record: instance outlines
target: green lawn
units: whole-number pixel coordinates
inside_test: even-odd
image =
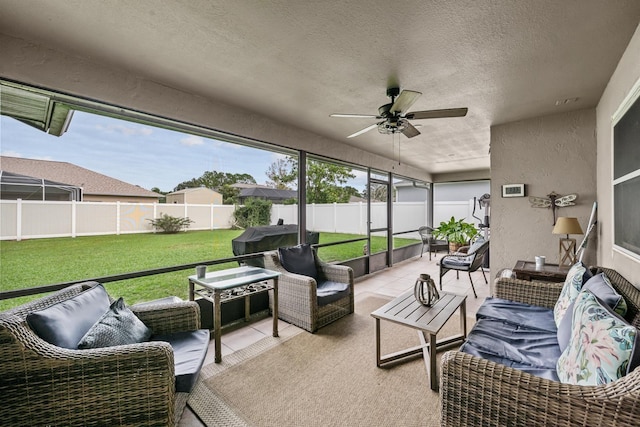
[[[241,234],[243,230],[216,230],[212,231],[193,231],[175,234],[139,234],[96,236],[71,238],[37,239],[18,241],[0,241],[0,289],[6,291],[75,280],[98,277],[198,262],[228,257],[232,257],[231,240]],[[186,276],[193,271],[178,271],[170,273],[108,283],[107,288],[112,296],[123,296],[128,305],[174,294],[186,300],[188,292]],[[319,249],[321,258],[329,262],[343,260],[362,256],[364,241]],[[361,237],[357,235],[328,233],[320,233],[320,244]],[[0,301],[1,311],[38,297],[34,296]],[[373,253],[384,250],[386,243],[385,238],[372,238]],[[395,247],[416,243],[416,240],[395,238],[394,243]],[[209,270],[236,267],[237,262],[223,265],[209,266]]]

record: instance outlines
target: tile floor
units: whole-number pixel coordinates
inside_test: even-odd
[[[355,304],[366,293],[371,293],[394,297],[412,288],[419,274],[426,273],[431,275],[438,285],[439,268],[437,263],[443,254],[439,254],[430,261],[427,255],[410,259],[397,264],[393,267],[356,280],[355,287]],[[471,274],[473,279],[478,298],[474,298],[467,273],[461,273],[459,281],[454,271],[448,272],[443,278],[443,291],[467,295],[467,317],[474,317],[475,313],[485,297],[490,296],[490,286],[484,282],[481,271],[479,270]],[[272,330],[272,321],[270,317],[222,334],[222,357],[246,347],[271,334]],[[187,406],[179,424],[180,427],[202,427],[203,425],[191,410]],[[213,339],[205,363],[213,363],[214,359]],[[297,327],[280,320],[278,327],[280,331],[286,328],[295,328]],[[491,284],[491,278],[489,270],[485,269],[487,279]]]

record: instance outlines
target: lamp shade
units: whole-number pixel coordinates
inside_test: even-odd
[[[567,235],[572,234],[583,234],[583,230],[582,230],[577,218],[571,217],[559,217],[553,229],[552,234],[565,234]]]

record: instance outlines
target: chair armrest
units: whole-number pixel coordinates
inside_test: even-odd
[[[131,306],[130,308],[140,320],[156,334],[164,334],[185,331],[191,331],[200,329],[200,310],[198,304],[193,301],[180,302],[140,306],[142,307]]]
[[[335,264],[331,264],[318,260],[317,260],[316,264],[319,270],[321,275],[330,281],[343,283],[354,284],[353,270],[351,267],[340,265]]]
[[[14,425],[174,425],[175,387],[173,351],[168,343],[153,342],[86,350],[70,350],[54,346],[41,339],[16,316],[0,317],[0,391],[3,396],[3,404],[0,408],[0,415],[4,423]]]
[[[518,370],[457,351],[451,351],[443,354],[440,391],[441,401],[441,426],[500,425],[521,426],[578,425],[582,426],[615,425],[623,426],[636,424],[640,414],[640,370],[635,371],[621,379],[610,384],[601,386],[575,386],[540,378]]]
[[[563,287],[563,283],[528,281],[511,278],[497,278],[494,284],[494,296],[498,298],[549,308],[554,308]]]

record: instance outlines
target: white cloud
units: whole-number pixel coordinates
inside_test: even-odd
[[[205,140],[201,137],[193,135],[189,135],[179,141],[181,142],[180,143],[184,145],[189,146],[203,145]]]
[[[120,124],[110,124],[106,126],[102,125],[96,125],[96,129],[112,133],[119,133],[123,134],[127,136],[148,136],[152,134],[154,130],[150,127],[142,126],[127,126]]]

